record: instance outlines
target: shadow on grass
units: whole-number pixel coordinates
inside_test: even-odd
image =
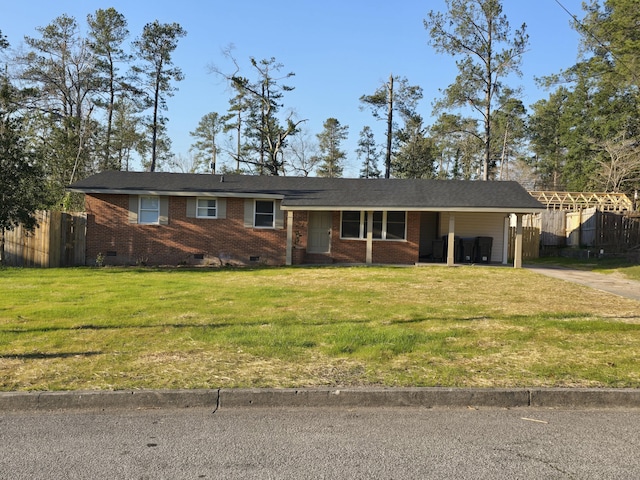
[[[0,354],[0,358],[7,359],[29,360],[50,359],[54,359],[58,358],[61,359],[77,357],[87,357],[100,355],[104,352],[96,351],[91,351],[87,352],[64,352],[50,353],[38,352],[18,354]]]
[[[160,324],[138,325],[93,325],[91,324],[65,327],[50,326],[46,327],[22,328],[4,329],[0,329],[0,333],[16,334],[31,333],[44,333],[62,331],[100,330],[113,330],[136,329],[147,329],[170,328],[224,328],[232,326],[236,326],[236,324],[222,323],[220,324]],[[241,324],[248,326],[257,326],[264,322],[256,322],[252,324]]]

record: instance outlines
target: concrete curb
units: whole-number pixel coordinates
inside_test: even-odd
[[[344,389],[311,388],[307,389],[250,389],[102,391],[42,392],[14,392],[0,393],[0,412],[25,412],[71,410],[111,410],[209,408],[213,410],[230,408],[325,408],[390,407],[458,408],[475,407],[502,408],[640,408],[640,389],[574,389],[568,388],[524,389],[410,388],[348,388]]]
[[[138,409],[161,408],[174,408],[205,407],[215,409],[218,404],[218,390],[141,390],[137,391],[81,391],[59,392],[16,392],[0,393],[0,412],[15,411],[37,411],[70,410],[76,409],[87,410]]]
[[[478,406],[507,408],[528,405],[530,396],[526,390],[493,389],[457,389],[435,388],[348,388],[344,389],[220,389],[220,408],[267,407],[277,407],[281,406],[294,407],[398,407],[410,406],[431,407],[457,407]]]
[[[555,388],[551,389],[530,389],[531,397],[530,407],[540,407],[561,408],[565,407],[576,408],[640,408],[640,389],[586,389]]]

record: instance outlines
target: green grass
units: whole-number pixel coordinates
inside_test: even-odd
[[[534,274],[530,271],[496,267],[431,267],[412,268],[381,267],[228,269],[0,269],[0,390],[261,387],[345,386],[349,385],[494,387],[573,386],[640,387],[640,305],[633,301]]]

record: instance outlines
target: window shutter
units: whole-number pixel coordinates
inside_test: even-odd
[[[253,199],[245,199],[244,204],[244,226],[251,229],[254,225],[254,207],[255,203]]]
[[[187,198],[186,207],[186,216],[189,218],[195,218],[196,216],[196,198],[194,197],[189,197]]]
[[[217,198],[216,200],[217,214],[217,218],[220,219],[226,219],[227,202],[227,198]]]
[[[275,215],[275,219],[274,223],[275,229],[283,229],[284,227],[284,211],[280,209],[281,205],[281,201],[276,199],[274,207],[275,211],[274,213]]]
[[[160,196],[160,203],[159,220],[159,224],[163,225],[167,225],[169,223],[168,214],[168,205],[169,201],[167,196]]]
[[[138,206],[139,204],[138,195],[129,195],[129,202],[128,223],[138,223]]]

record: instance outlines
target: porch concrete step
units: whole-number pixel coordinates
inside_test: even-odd
[[[333,264],[333,258],[326,254],[322,254],[306,253],[304,259],[304,263],[309,264],[316,264],[320,265],[325,264]]]

